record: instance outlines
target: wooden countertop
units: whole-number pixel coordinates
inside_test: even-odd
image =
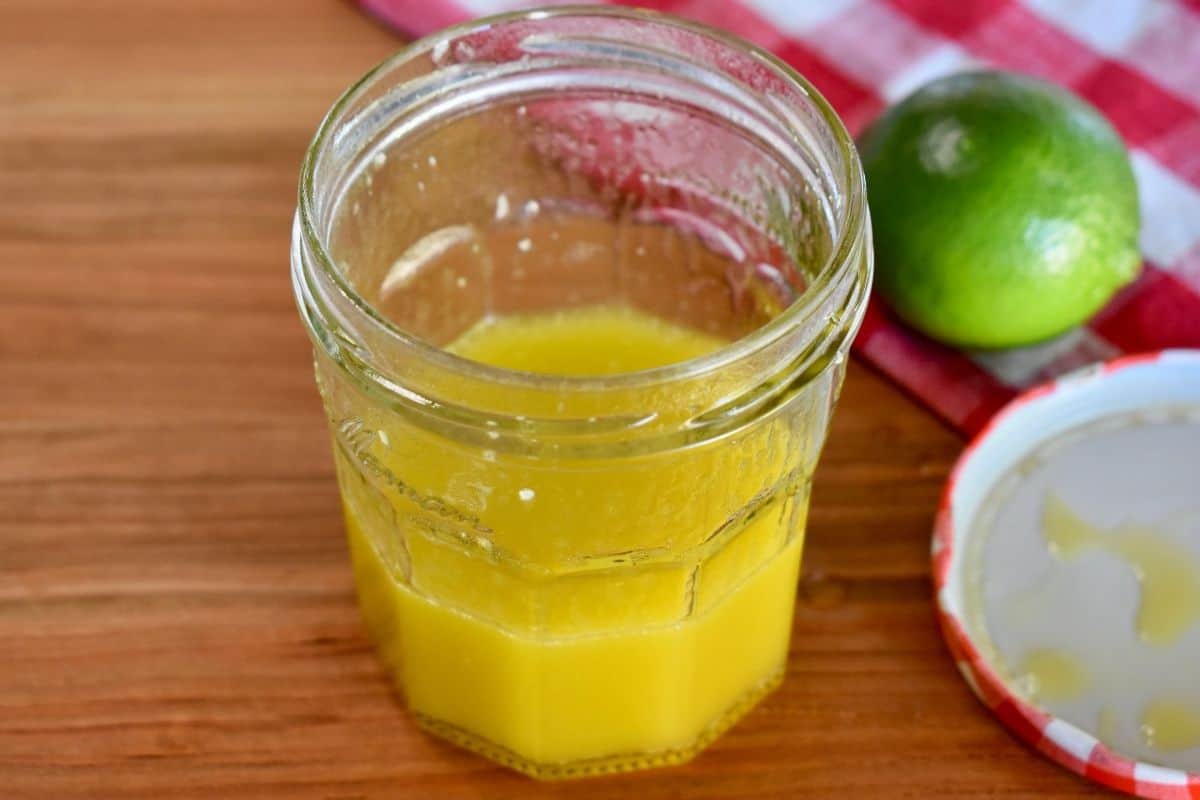
[[[934,626],[927,556],[932,510],[960,441],[883,380],[854,364],[817,480],[788,677],[783,688],[690,766],[566,784],[537,784],[424,736],[408,721],[363,637],[353,599],[324,423],[312,381],[308,344],[294,308],[288,278],[288,244],[299,158],[322,113],[345,86],[399,43],[345,2],[8,0],[0,6],[0,796],[7,798],[430,798],[1063,797],[1102,793],[1017,744],[981,707],[958,676]]]

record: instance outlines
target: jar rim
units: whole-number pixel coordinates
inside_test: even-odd
[[[699,378],[741,361],[766,348],[802,324],[813,310],[821,307],[838,282],[834,280],[855,267],[854,249],[865,217],[865,180],[852,137],[830,104],[809,81],[779,57],[752,42],[709,25],[650,10],[602,5],[575,5],[520,10],[468,20],[412,42],[377,64],[345,90],[324,116],[301,164],[296,228],[321,271],[371,326],[405,349],[438,368],[518,389],[572,391],[636,389]],[[317,160],[326,149],[347,108],[383,71],[465,34],[504,25],[563,17],[583,19],[597,17],[642,22],[697,34],[766,63],[777,75],[800,89],[813,106],[834,143],[844,172],[845,197],[834,220],[832,246],[805,290],[777,316],[715,350],[698,357],[648,369],[598,376],[571,376],[530,372],[491,365],[460,356],[404,330],[378,311],[354,286],[336,265],[318,231],[315,219]]]

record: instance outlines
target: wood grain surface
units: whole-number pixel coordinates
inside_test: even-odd
[[[288,239],[300,156],[322,113],[342,88],[399,43],[345,2],[3,0],[0,4],[0,798],[420,798],[1077,797],[1101,792],[1018,745],[974,700],[947,656],[933,621],[927,552],[932,510],[960,441],[881,379],[854,364],[818,477],[786,685],[698,760],[682,768],[566,784],[537,784],[424,736],[409,722],[367,646],[354,605],[325,428],[312,380],[308,345],[290,297]]]

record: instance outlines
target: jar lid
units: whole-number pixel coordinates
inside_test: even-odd
[[[932,557],[939,623],[959,669],[975,694],[1015,735],[1058,763],[1093,781],[1147,798],[1200,798],[1200,350],[1173,350],[1127,357],[1081,371],[1023,394],[1003,409],[960,455],[945,488],[934,527]]]

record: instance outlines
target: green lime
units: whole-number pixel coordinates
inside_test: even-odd
[[[1017,346],[1045,340],[1084,321],[1136,275],[1140,261],[1137,245],[1139,220],[1136,184],[1122,139],[1098,111],[1068,91],[1026,76],[992,70],[954,75],[931,82],[885,112],[859,140],[875,237],[878,290],[902,318],[923,332],[954,345],[985,348]]]

